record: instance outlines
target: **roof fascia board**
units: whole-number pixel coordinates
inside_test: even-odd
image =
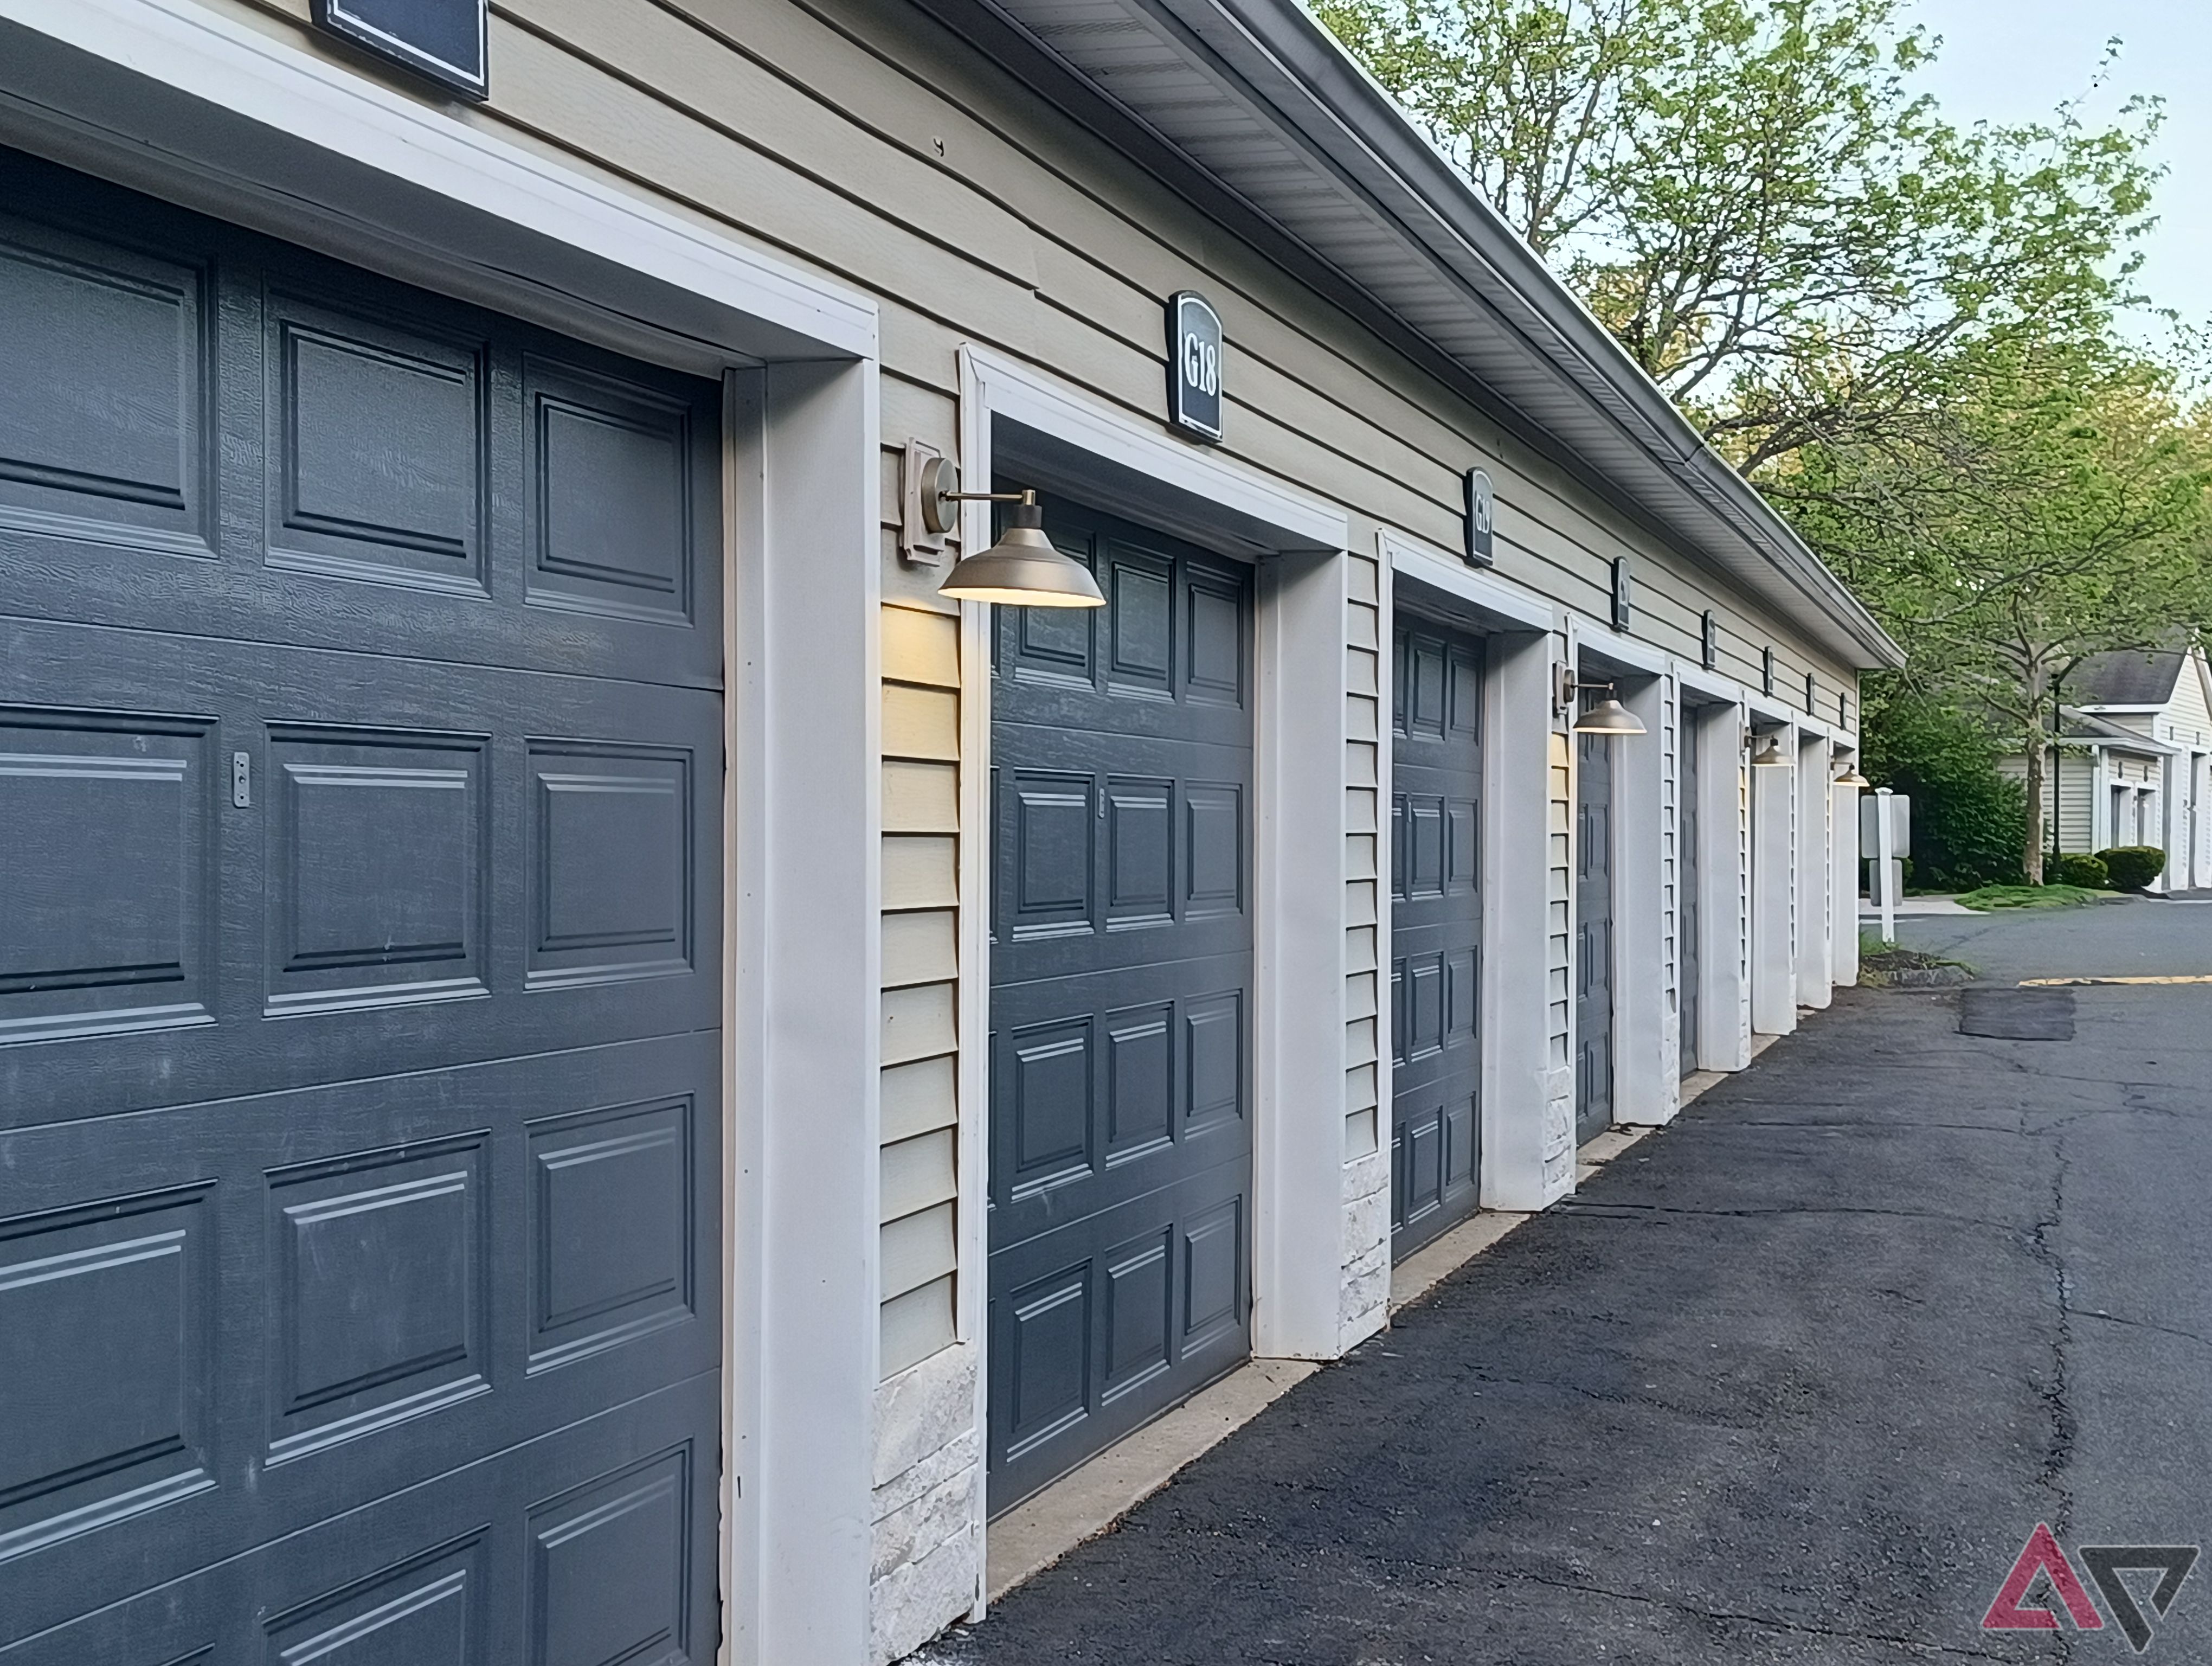
[[[1395,104],[1303,8],[1280,0],[1127,0],[1158,18],[1164,13],[1237,69],[1246,88],[1344,176],[1370,191],[1402,196],[1414,214],[1390,216],[1466,282],[1453,253],[1463,253],[1491,283],[1469,285],[1474,298],[1661,462],[1691,474],[1699,494],[1758,554],[1788,575],[1813,605],[1884,666],[1902,666],[1903,652],[1741,475],[1717,454],[1664,393],[1451,164],[1412,126]],[[1425,222],[1443,235],[1442,247],[1421,234]]]
[[[1185,152],[1042,43],[992,0],[915,0],[915,4],[1070,117],[1363,326],[1546,463],[1564,471],[1625,520],[1681,556],[1711,569],[1680,529],[1670,527],[1559,438],[1503,398],[1461,362],[1410,325],[1266,211],[1194,162]]]
[[[1498,397],[1474,370],[1410,325],[1261,207],[1231,187],[1038,38],[995,0],[915,0],[916,4],[1045,98],[1368,329],[1547,463],[1559,468],[1630,523],[1732,587],[1788,615],[1793,597],[1809,605],[1815,617],[1796,622],[1811,625],[1826,647],[1855,665],[1901,666],[1902,652],[1725,462],[1718,458],[1509,230],[1498,231],[1524,271],[1541,277],[1541,292],[1562,299],[1600,337],[1641,392],[1659,404],[1689,448],[1684,452],[1644,441],[1629,423],[1621,431],[1660,467],[1675,471],[1681,500],[1670,512],[1659,510],[1528,413]],[[1279,108],[1179,15],[1144,0],[1121,0],[1139,11],[1194,64],[1277,133],[1327,168],[1402,236],[1427,246],[1335,159],[1316,149]],[[1505,274],[1496,275],[1497,287],[1523,314],[1518,325],[1456,271],[1460,287],[1509,338],[1522,341],[1539,370],[1571,381],[1522,326],[1540,315]],[[1768,594],[1703,552],[1703,539],[1717,535],[1745,548],[1784,593]],[[1253,42],[1248,30],[1215,21],[1212,37],[1251,43],[1241,54],[1280,89],[1296,90],[1296,78]],[[1747,517],[1715,501],[1711,477],[1748,509],[1748,519],[1796,543],[1796,561],[1747,530]],[[1402,131],[1469,202],[1480,202],[1442,159],[1413,136],[1388,100],[1371,88],[1389,126]],[[1356,77],[1361,73],[1324,37],[1321,59]],[[1585,385],[1578,390],[1620,423],[1621,412]],[[1704,535],[1676,522],[1690,508],[1710,525]],[[1435,221],[1434,206],[1401,187],[1399,194]],[[1704,490],[1683,474],[1708,477]]]

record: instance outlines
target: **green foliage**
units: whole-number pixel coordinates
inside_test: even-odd
[[[2145,158],[2161,113],[2154,102],[2127,103],[2116,125],[2093,131],[2069,106],[2039,124],[1956,127],[1911,82],[1939,43],[1905,21],[1907,0],[1316,0],[1319,15],[1590,306],[1635,358],[1747,472],[1814,443],[1858,443],[1886,433],[1898,416],[1936,400],[1948,355],[2020,329],[2092,329],[2123,293],[2156,173]]]
[[[2098,856],[2079,853],[2061,853],[2052,859],[2046,870],[2049,884],[2106,891],[2112,887],[2109,866]]]
[[[1912,800],[1913,875],[1917,885],[1938,891],[1968,891],[1990,884],[2018,884],[2022,879],[2021,854],[2026,822],[2025,802],[2020,785],[1998,773],[1999,745],[1984,724],[1915,692],[1893,678],[1868,678],[1864,685],[1861,767],[1874,783],[1908,795]]]
[[[1964,906],[1980,911],[2021,909],[2045,909],[2074,906],[2111,899],[2106,891],[2076,886],[2058,884],[2042,885],[1990,885],[1962,894],[1956,900]]]
[[[2109,848],[2097,854],[2106,865],[2112,888],[2123,891],[2139,891],[2146,888],[2162,873],[2167,859],[2165,851],[2156,847],[2133,846]]]
[[[2021,337],[1959,353],[1947,399],[1904,421],[1883,444],[1808,447],[1760,483],[1820,553],[1848,581],[1912,655],[1914,684],[1933,701],[1984,714],[2009,751],[2027,756],[2036,779],[2047,766],[2057,688],[2087,654],[2171,642],[2212,625],[2212,415],[2183,404],[2172,373],[2113,344],[2088,338]],[[2042,793],[2031,787],[2031,823],[2023,824],[2019,858],[2031,878],[2040,877]]]

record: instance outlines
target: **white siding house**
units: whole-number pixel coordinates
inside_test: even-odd
[[[2063,733],[2048,761],[2058,850],[2091,853],[2123,845],[2149,845],[2166,852],[2166,867],[2154,890],[2176,891],[2212,886],[2212,668],[2201,645],[2185,648],[2117,652],[2090,656],[2065,681]],[[2000,768],[2017,780],[2025,777],[2025,761],[2015,755],[2001,761]]]

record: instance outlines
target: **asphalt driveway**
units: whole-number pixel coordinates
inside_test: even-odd
[[[1407,1666],[1438,1663],[2136,1659],[2118,1631],[1984,1633],[1978,1622],[2033,1526],[2048,1520],[2063,1544],[2198,1544],[2212,1524],[2212,986],[2081,988],[2070,1041],[2006,1041],[1959,1034],[1957,995],[1840,991],[1835,1006],[1466,1268],[1349,1359],[1308,1380],[1133,1514],[928,1652],[934,1662]],[[2041,975],[2212,971],[2212,909],[2137,901],[2080,913],[1911,923],[1906,940],[1977,958],[2004,982]],[[2212,1659],[2212,1563],[2191,1573],[2142,1659]]]

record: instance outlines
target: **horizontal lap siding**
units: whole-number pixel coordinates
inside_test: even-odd
[[[1347,808],[1345,826],[1346,964],[1346,1073],[1339,1337],[1348,1347],[1382,1328],[1388,1298],[1390,1262],[1388,1152],[1380,1143],[1381,970],[1378,964],[1379,910],[1389,905],[1380,889],[1379,855],[1385,812],[1378,787],[1388,733],[1381,716],[1382,576],[1378,560],[1356,550],[1347,556],[1346,697]]]
[[[955,613],[899,600],[881,608],[883,798],[883,1020],[881,1061],[884,1071],[881,1191],[882,1372],[891,1377],[955,1341],[957,1163],[957,1104],[960,696],[960,629]]]
[[[1820,679],[1815,715],[1832,722],[1848,673],[1582,491],[1553,465],[1495,429],[1442,387],[1211,227],[1187,204],[1127,167],[1109,170],[1103,147],[1022,88],[976,62],[936,26],[902,8],[843,5],[811,11],[776,0],[656,4],[651,0],[525,0],[496,14],[491,113],[593,163],[670,195],[750,237],[884,295],[885,439],[898,441],[902,385],[948,396],[955,390],[954,348],[969,338],[1027,356],[1147,420],[1158,416],[1164,295],[1179,287],[1206,288],[1228,324],[1231,448],[1273,474],[1449,547],[1459,539],[1459,472],[1479,462],[1496,480],[1501,570],[1595,617],[1604,617],[1613,558],[1635,556],[1640,635],[1685,656],[1696,654],[1701,612],[1717,612],[1724,672],[1757,684],[1762,648],[1776,648],[1778,698],[1800,707],[1808,669]]]

